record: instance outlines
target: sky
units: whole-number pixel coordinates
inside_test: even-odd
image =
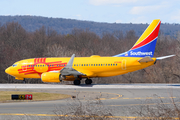
[[[75,19],[80,20],[99,22],[116,23],[151,23],[153,19],[161,19],[162,23],[180,23],[180,1],[178,0],[0,0],[0,15],[13,15],[11,16],[20,15],[26,15],[39,16],[57,18]]]

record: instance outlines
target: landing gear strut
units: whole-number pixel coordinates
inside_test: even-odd
[[[25,84],[26,82],[24,77],[23,83]]]
[[[80,85],[81,83],[81,81],[79,80],[74,80],[74,85]]]
[[[90,79],[86,79],[85,82],[87,84],[91,84],[92,82],[92,80]]]

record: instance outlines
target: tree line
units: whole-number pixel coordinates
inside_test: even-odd
[[[126,31],[133,30],[135,30],[136,34],[136,35],[140,36],[144,30],[145,29],[147,28],[148,24],[149,23],[144,24],[140,23],[139,24],[125,23],[109,23],[101,22],[85,21],[72,19],[56,18],[52,18],[37,16],[24,15],[22,16],[1,16],[0,14],[0,22],[1,24],[5,24],[7,22],[17,22],[22,25],[22,26],[26,31],[33,32],[39,29],[43,26],[52,28],[58,33],[65,34],[69,34],[75,28],[81,29],[85,29],[87,28],[91,31],[102,37],[104,31],[108,32],[112,34],[113,32],[117,30],[121,30],[125,35],[126,33]],[[165,35],[169,35],[174,37],[177,31],[180,31],[180,24],[172,23],[174,24],[165,23],[161,23],[161,29]]]
[[[29,32],[24,29],[18,22],[11,22],[0,25],[0,83],[13,83],[22,82],[16,80],[12,77],[8,75],[4,72],[6,68],[10,66],[17,61],[24,59],[30,58],[47,57],[69,57],[73,54],[76,54],[77,57],[86,56],[96,55],[105,56],[112,56],[126,51],[130,49],[134,45],[138,38],[134,30],[130,30],[123,34],[123,31],[117,30],[110,33],[108,32],[104,32],[101,37],[95,33],[90,31],[87,29],[78,29],[74,28],[70,33],[65,35],[57,32],[51,28],[43,27],[33,32]],[[175,37],[165,35],[160,30],[154,57],[169,55],[172,54],[176,54],[176,57],[171,58],[160,61],[158,61],[154,66],[134,72],[123,75],[113,77],[103,78],[97,78],[92,81],[95,83],[176,83],[180,82],[180,75],[179,71],[180,63],[179,55],[180,49],[180,32],[177,32]],[[28,79],[28,83],[41,83],[41,79]]]

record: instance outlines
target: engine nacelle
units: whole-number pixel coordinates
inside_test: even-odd
[[[44,82],[60,82],[59,78],[60,74],[61,73],[48,72],[46,72],[41,75],[41,80]]]

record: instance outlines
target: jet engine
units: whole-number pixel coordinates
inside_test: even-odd
[[[44,82],[60,82],[59,78],[60,74],[61,73],[48,72],[46,72],[41,75],[41,80]]]

